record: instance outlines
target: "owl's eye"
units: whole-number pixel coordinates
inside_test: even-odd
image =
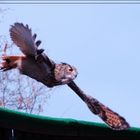
[[[74,70],[71,68],[67,69],[71,72]]]

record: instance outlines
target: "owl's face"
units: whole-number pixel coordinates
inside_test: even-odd
[[[60,63],[62,64],[56,64],[54,71],[55,78],[57,81],[62,83],[63,84],[68,84],[69,83],[76,78],[78,73],[76,68],[70,65],[65,63]]]

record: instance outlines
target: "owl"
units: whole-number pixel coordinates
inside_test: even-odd
[[[1,69],[5,70],[3,71],[9,70],[15,68],[19,69],[20,73],[28,76],[44,84],[49,87],[54,87],[52,86],[67,84],[76,78],[77,74],[78,74],[76,69],[75,67],[65,63],[56,64],[55,62],[48,58],[48,57],[44,52],[43,54],[44,50],[43,49],[39,49],[39,44],[40,46],[41,42],[40,40],[35,41],[37,36],[36,34],[32,35],[32,31],[28,26],[28,25],[25,26],[21,23],[15,23],[10,29],[10,36],[12,40],[16,45],[18,47],[19,47],[23,54],[18,56],[4,56],[1,58],[5,61],[1,63]]]
[[[16,24],[12,25],[9,31],[10,32],[10,36],[12,40],[15,44],[21,50],[23,54],[19,55],[6,55],[2,56],[3,62],[0,63],[0,66],[1,70],[6,71],[12,69],[17,69],[21,72],[20,73],[28,76],[42,83],[48,87],[50,87],[50,88],[55,86],[67,84],[86,104],[92,113],[99,116],[111,129],[116,130],[122,130],[126,129],[130,127],[126,120],[121,116],[117,113],[112,110],[101,103],[96,99],[84,93],[76,84],[73,80],[76,78],[78,73],[76,68],[66,63],[62,63],[58,64],[56,63],[52,60],[45,54],[43,49],[38,49],[41,43],[40,39],[36,41],[37,34],[32,34],[32,30],[27,26],[29,25],[24,25],[21,23],[14,23]]]

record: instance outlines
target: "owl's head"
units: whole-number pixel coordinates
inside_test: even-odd
[[[55,66],[54,73],[55,79],[62,84],[68,84],[69,83],[76,78],[78,73],[76,68],[75,67],[70,65],[66,63],[59,63],[61,64],[56,64]]]

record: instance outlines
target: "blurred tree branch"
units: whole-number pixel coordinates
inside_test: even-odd
[[[0,91],[0,106],[16,110],[25,111],[23,112],[32,113],[38,114],[42,112],[43,112],[43,104],[46,103],[49,96],[46,94],[44,93],[48,92],[49,89],[42,84],[26,76],[22,75],[16,70],[11,70],[13,71],[8,71],[4,73],[0,73],[0,84],[1,82]],[[7,45],[7,41],[6,41],[4,36],[1,36],[0,39],[0,55],[6,55],[6,50],[8,47],[8,54],[12,54],[13,48],[14,50],[14,46],[13,44],[9,45]],[[4,47],[2,47],[3,45],[5,46]],[[5,43],[5,45],[4,45],[4,41]]]
[[[51,89],[48,89],[40,83],[26,76],[20,75],[18,71],[16,70],[11,70],[13,71],[9,71],[2,73],[0,73],[0,107],[4,107],[9,108],[14,110],[18,110],[29,113],[33,113],[37,114],[43,112],[43,105],[46,103],[49,96],[46,92]],[[4,36],[5,35],[0,34],[0,56],[6,55],[6,53],[11,54],[15,53],[17,49],[13,44],[8,44],[8,37]],[[2,22],[4,17],[6,13],[9,9],[0,8],[0,22]],[[1,62],[1,58],[0,60]]]

